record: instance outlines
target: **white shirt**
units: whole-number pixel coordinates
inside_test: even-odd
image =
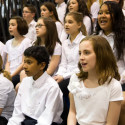
[[[8,40],[6,43],[5,51],[8,55],[8,60],[10,64],[10,73],[12,74],[22,62],[23,52],[24,54],[25,49],[31,46],[31,40],[28,38],[24,38],[24,39],[19,46],[13,47],[12,45],[13,39]]]
[[[29,29],[28,27],[28,33],[25,35],[24,36],[30,39],[31,39],[32,42],[36,40],[37,38],[35,26],[36,26],[36,23],[33,19],[29,25],[28,24]]]
[[[16,93],[12,82],[2,75],[4,74],[2,72],[0,75],[0,108],[4,109],[3,110],[1,116],[6,117],[4,118],[9,119],[12,115],[14,107],[14,103],[16,95]]]
[[[122,60],[122,58],[118,60],[117,61],[118,68],[121,78],[121,83],[125,83],[125,53]],[[114,33],[110,33],[110,34],[106,36],[103,32],[104,31],[100,31],[99,34],[100,35],[107,39],[107,40],[109,43],[113,51],[115,58],[116,56],[116,48],[114,46],[114,40],[115,34]]]
[[[60,21],[64,24],[64,19],[66,11],[67,4],[64,2],[59,5],[57,4],[56,8],[58,15]]]
[[[66,79],[70,77],[73,73],[79,71],[78,67],[79,55],[79,44],[81,40],[86,36],[82,35],[82,32],[80,32],[76,37],[72,43],[71,42],[69,37],[67,40],[62,43],[62,50],[61,65],[60,63],[59,68],[56,74],[63,76],[64,79]]]
[[[106,124],[106,120],[109,106],[109,103],[113,101],[119,101],[123,100],[122,89],[120,84],[117,80],[113,78],[109,84],[107,82],[104,84],[95,88],[86,88],[84,85],[83,81],[80,81],[76,75],[77,74],[73,74],[70,80],[69,86],[68,87],[69,91],[73,94],[75,104],[76,112],[76,116],[77,120],[80,125],[104,125]]]
[[[125,9],[122,9],[124,15],[125,17]]]
[[[35,125],[51,125],[52,122],[61,123],[62,119],[61,120],[60,116],[63,110],[63,99],[61,90],[60,90],[57,82],[50,76],[45,72],[43,72],[45,73],[36,80],[35,82],[32,77],[28,77],[24,78],[19,88],[17,96],[15,102],[14,107],[14,111],[12,116],[13,117],[9,119],[8,125],[20,125],[20,124],[24,119],[24,114],[32,118],[37,120],[38,123]]]
[[[84,26],[85,25],[87,33],[87,35],[90,35],[91,33],[91,20],[88,16],[84,16],[83,21]]]
[[[64,28],[62,24],[58,21],[55,22],[56,26],[59,39],[61,38],[61,35]]]

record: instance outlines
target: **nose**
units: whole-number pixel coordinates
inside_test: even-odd
[[[84,60],[85,58],[84,54],[82,54],[79,56],[80,60]]]
[[[27,64],[25,63],[23,63],[23,69],[27,69]]]

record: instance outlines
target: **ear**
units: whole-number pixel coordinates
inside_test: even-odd
[[[40,70],[43,71],[46,65],[45,61],[44,63],[43,61],[40,65]]]
[[[53,16],[53,11],[51,11],[50,14],[50,16]]]
[[[78,24],[79,30],[81,28],[82,24],[80,21]]]
[[[35,13],[32,13],[32,18],[36,17],[35,16]]]

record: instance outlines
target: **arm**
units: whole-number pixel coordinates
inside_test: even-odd
[[[70,100],[70,107],[68,116],[67,125],[76,125],[76,113],[74,101],[73,95],[71,93],[69,94]]]
[[[107,116],[107,121],[106,125],[117,125],[118,123],[120,113],[121,105],[121,101],[114,101],[109,103],[109,108]]]
[[[63,109],[63,99],[61,90],[57,87],[51,87],[47,95],[45,106],[45,109],[40,116],[37,121],[39,122],[35,125],[51,125],[53,121],[54,122],[56,122],[52,120],[56,119],[58,122],[62,119],[60,117],[62,113]]]
[[[49,75],[53,75],[53,74],[58,66],[60,62],[60,55],[53,55],[50,62],[49,66],[47,70],[47,72]]]
[[[17,68],[15,72],[11,75],[12,77],[20,73],[23,68],[23,64],[24,58],[23,56],[22,62]]]
[[[7,56],[7,60],[5,66],[5,70],[9,72],[10,72],[10,64],[8,60],[8,53]]]
[[[0,116],[1,116],[3,109],[4,108],[0,108]]]

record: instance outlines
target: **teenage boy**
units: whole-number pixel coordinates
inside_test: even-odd
[[[26,4],[23,8],[23,17],[26,21],[29,27],[28,33],[24,36],[27,37],[32,40],[32,42],[36,40],[37,36],[36,38],[36,30],[35,29],[36,23],[34,19],[36,11],[36,8],[32,5],[30,4]]]
[[[58,15],[60,21],[64,24],[64,19],[66,11],[67,4],[63,1],[65,0],[55,0],[56,5],[57,4],[56,8]]]
[[[57,82],[50,76],[47,74],[46,70],[48,66],[49,62],[49,56],[45,48],[46,47],[38,46],[32,46],[25,50],[24,55],[24,70],[28,77],[24,78],[19,88],[17,96],[15,102],[14,106],[14,110],[13,114],[8,123],[8,125],[56,125],[61,123],[62,121],[61,116],[63,109],[63,102],[62,93],[58,86]]]

